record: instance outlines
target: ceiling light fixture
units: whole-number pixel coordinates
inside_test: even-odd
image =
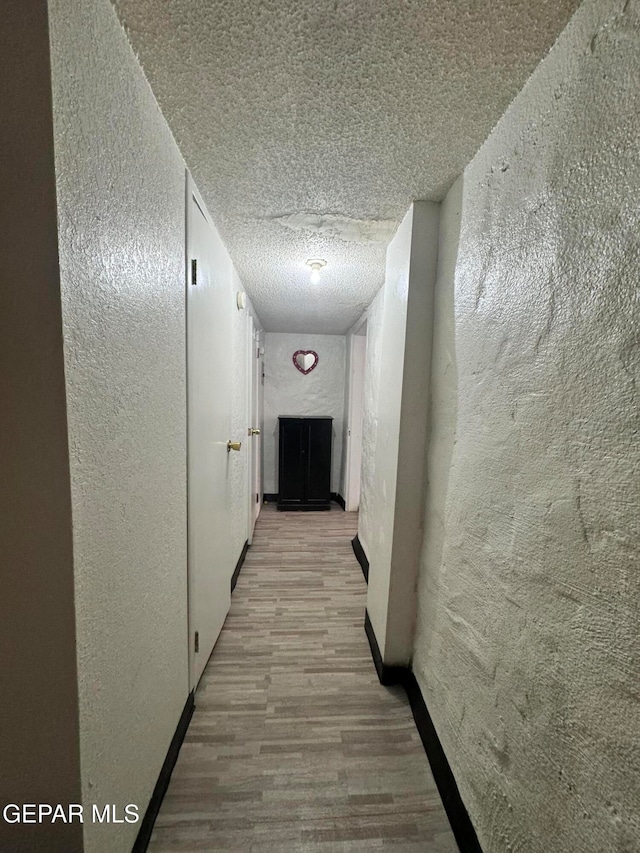
[[[307,259],[306,264],[311,270],[310,280],[313,285],[318,284],[320,280],[320,271],[325,267],[327,262],[322,259]]]

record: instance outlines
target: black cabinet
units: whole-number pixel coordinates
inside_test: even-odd
[[[331,485],[332,417],[299,417],[279,416],[279,477],[278,510],[330,510]]]

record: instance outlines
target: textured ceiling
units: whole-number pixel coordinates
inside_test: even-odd
[[[116,0],[116,7],[164,113],[267,331],[345,332],[356,320],[383,282],[386,241],[413,199],[440,199],[473,155],[579,4],[575,0],[173,0]],[[310,285],[305,259],[321,257],[328,262],[319,285]]]

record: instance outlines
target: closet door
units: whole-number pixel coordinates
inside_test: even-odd
[[[228,273],[224,266],[225,249],[205,213],[206,208],[189,177],[187,183],[187,345],[188,523],[189,635],[191,688],[197,685],[221,630],[230,606],[230,580],[237,556],[233,551],[229,532],[232,525],[230,497],[231,472],[236,460],[230,457],[226,444],[230,436],[232,390],[228,371],[220,368],[228,359],[232,321]]]

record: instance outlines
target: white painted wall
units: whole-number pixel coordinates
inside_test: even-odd
[[[382,513],[382,495],[375,490],[374,486],[380,393],[380,361],[382,342],[385,290],[383,286],[367,309],[367,348],[365,368],[362,460],[361,467],[361,491],[358,521],[358,538],[369,560],[374,539],[376,520]]]
[[[110,4],[52,0],[51,13],[61,259],[74,521],[83,800],[87,803],[136,802],[144,812],[187,695],[186,492],[184,256],[184,164]],[[226,253],[230,313],[223,321],[231,326],[228,370],[233,374],[232,439],[246,436],[246,313],[235,309],[235,292],[242,288]],[[235,457],[229,484],[231,548],[239,555],[246,537],[246,450]],[[87,850],[128,850],[139,826],[84,824]]]
[[[378,352],[377,410],[373,419],[375,424],[375,446],[372,454],[364,456],[363,465],[372,465],[372,471],[364,476],[372,501],[363,501],[364,518],[359,523],[359,538],[366,543],[365,550],[370,563],[367,608],[379,647],[384,657],[389,594],[389,581],[393,540],[393,533],[402,392],[402,385],[413,214],[412,208],[404,218],[387,250],[385,281],[382,293],[382,317],[378,336],[372,336],[370,349]],[[364,536],[360,537],[361,524]]]
[[[60,252],[73,513],[82,785],[84,803],[136,803],[144,813],[188,693],[187,669],[185,341],[185,166],[109,1],[50,0]],[[233,375],[232,438],[246,439],[246,312],[236,311],[235,292],[242,287],[223,248],[230,309],[224,321],[231,344],[226,369]],[[236,455],[229,489],[231,546],[239,556],[246,537],[247,485],[246,450]],[[86,851],[129,850],[140,825],[84,825]]]
[[[113,9],[106,0],[51,0],[50,7],[61,274],[72,490],[83,803],[135,803],[145,810],[188,693],[187,640],[184,222],[185,166]],[[84,823],[86,851],[125,851],[131,847],[140,825]]]
[[[344,391],[342,435],[342,443],[343,451],[341,455],[340,466],[338,491],[341,496],[346,497],[347,478],[347,459],[349,452],[348,424],[350,412],[350,405],[352,361],[352,330],[349,330],[345,336],[345,366],[344,373],[345,377],[344,386]]]
[[[410,660],[415,608],[415,582],[421,536],[421,508],[423,500],[423,462],[427,425],[433,291],[437,258],[438,204],[416,201],[406,215],[388,248],[380,324],[374,322],[369,341],[369,373],[365,380],[365,399],[368,407],[372,403],[371,370],[379,370],[376,380],[379,389],[375,412],[367,415],[367,452],[363,457],[363,475],[367,492],[359,534],[370,562],[367,609],[385,664],[405,664]]]
[[[538,853],[594,853],[637,850],[640,833],[639,631],[640,574],[638,568],[640,502],[638,297],[640,160],[638,154],[640,103],[640,3],[587,0],[444,202],[436,308],[429,483],[414,666],[437,729],[485,851],[499,853],[517,849]]]
[[[342,461],[346,336],[273,333],[265,334],[264,434],[264,492],[270,493],[278,492],[278,415],[325,415],[334,417],[333,427],[332,471],[331,490],[338,491]],[[293,354],[297,349],[312,350],[318,353],[319,359],[316,368],[306,376],[296,369],[292,361]]]
[[[2,6],[0,33],[0,100],[2,104],[2,132],[0,142],[0,487],[0,786],[2,804],[80,802],[80,770],[69,462],[57,242],[57,225],[47,4],[8,2]],[[0,850],[16,853],[48,853],[54,849],[76,853],[82,848],[82,827],[58,822],[47,831],[38,824],[10,824],[0,818]]]
[[[363,328],[356,334],[349,334],[346,341],[347,361],[345,376],[345,423],[343,433],[343,446],[344,446],[340,493],[344,498],[346,511],[357,511],[359,507],[360,493],[360,477],[362,458],[362,433],[364,406],[364,381],[367,343],[365,322]]]
[[[426,489],[426,463],[424,457],[429,427],[429,408],[433,321],[433,304],[437,268],[440,205],[432,202],[415,202],[412,207],[412,227],[406,314],[406,325],[397,460],[397,479],[393,524],[393,543],[390,568],[386,635],[381,649],[385,665],[406,665],[411,661],[416,609],[416,590],[419,558],[422,541],[423,506]]]

